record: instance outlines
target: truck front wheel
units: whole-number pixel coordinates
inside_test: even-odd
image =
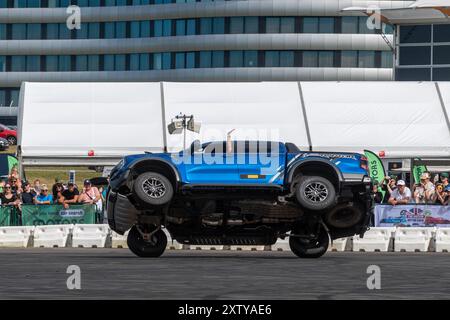
[[[158,257],[162,255],[166,248],[167,244],[167,237],[163,230],[159,229],[155,231],[150,231],[148,234],[147,240],[143,233],[139,230],[137,226],[133,226],[130,230],[128,234],[127,240],[127,244],[130,250],[136,255],[140,257]]]
[[[323,177],[319,176],[304,176],[300,178],[295,191],[296,197],[298,201],[303,207],[307,209],[316,211],[323,210],[327,209],[334,205],[336,200],[336,193],[335,188],[331,182],[327,179]]]
[[[146,172],[139,175],[135,180],[133,186],[134,194],[138,199],[146,204],[156,206],[163,205],[171,201],[174,194],[174,190],[172,185],[168,178],[163,175],[159,173],[153,172]]]
[[[291,250],[294,254],[300,258],[318,258],[325,254],[328,249],[330,240],[328,233],[322,226],[315,238],[308,239],[300,237],[291,236],[289,239],[289,243]],[[301,233],[299,234],[305,233],[300,230],[296,231]]]

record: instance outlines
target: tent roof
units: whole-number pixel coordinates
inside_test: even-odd
[[[380,7],[380,13],[383,20],[385,22],[393,24],[408,24],[445,23],[450,23],[450,0],[418,0],[411,4],[407,5],[403,3],[395,4],[389,7]],[[354,6],[345,8],[341,11],[352,12],[357,12],[370,15],[371,10],[373,10],[373,7],[367,6]]]

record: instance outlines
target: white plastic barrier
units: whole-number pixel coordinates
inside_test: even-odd
[[[45,247],[49,248],[54,247],[65,247],[72,229],[73,229],[73,225],[54,225],[36,226],[34,232],[34,242],[33,247]]]
[[[207,250],[205,251],[212,250],[224,250],[224,246],[222,245],[190,245],[190,250]]]
[[[423,252],[432,251],[433,244],[432,242],[434,234],[436,228],[424,227],[398,227],[395,233],[395,237],[394,248],[396,252],[403,252],[401,251],[412,252],[419,251]]]
[[[263,251],[265,250],[265,246],[255,245],[232,245],[231,247],[230,245],[230,250],[237,251]]]
[[[111,231],[111,247],[114,248],[128,248],[127,242],[128,230],[124,235],[120,235],[114,231]]]
[[[351,244],[351,238],[338,238],[340,239],[336,239],[331,243],[329,248],[328,251],[334,251],[341,252],[346,251],[348,245]]]
[[[76,224],[73,229],[72,236],[72,247],[91,247],[104,248],[110,231],[108,224]]]
[[[26,248],[31,240],[31,236],[33,233],[35,226],[19,226],[17,227],[0,227],[0,247],[22,247]]]
[[[271,246],[271,251],[291,251],[289,244],[289,239],[288,237],[284,239],[278,239],[276,243],[275,244]]]
[[[183,244],[178,243],[176,240],[172,239],[170,234],[167,229],[163,228],[163,230],[165,233],[167,237],[167,244],[166,249],[171,250],[181,250],[184,248]]]
[[[436,252],[450,252],[450,228],[438,228],[436,231],[435,240],[436,238],[435,248],[436,246]]]
[[[384,252],[393,251],[393,239],[396,228],[394,227],[373,227],[365,233],[363,238],[356,236],[353,237],[353,251],[375,252],[376,251]]]

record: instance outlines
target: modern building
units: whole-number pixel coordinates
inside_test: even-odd
[[[380,29],[368,28],[366,9],[373,5],[386,9],[408,8],[416,1],[315,0],[77,0],[0,0],[0,106],[17,106],[21,81],[50,81],[54,82],[89,81],[272,81],[327,80],[339,81],[382,80],[415,80],[450,79],[449,46],[444,46],[449,36],[449,26],[395,26],[387,18]],[[80,28],[69,29],[66,22],[73,23],[76,12],[70,10],[69,5],[79,5]],[[433,68],[440,64],[445,67]]]

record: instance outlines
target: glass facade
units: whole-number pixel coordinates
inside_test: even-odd
[[[400,26],[398,37],[398,57],[396,65],[396,80],[405,81],[450,81],[450,25],[446,24],[434,25]]]
[[[161,4],[182,3],[203,2],[236,1],[238,0],[0,0],[0,8],[43,8],[66,7],[70,5],[77,5],[81,7],[125,6],[138,5],[154,5]]]
[[[102,39],[125,38],[160,37],[218,34],[247,34],[270,33],[343,33],[370,34],[375,32],[366,28],[358,28],[360,20],[366,21],[357,17],[263,17],[217,17],[210,18],[174,19],[134,21],[98,22],[81,23],[81,29],[68,30],[65,23],[32,23],[26,24],[22,23],[0,24],[0,40],[67,39]],[[393,33],[391,28],[388,33]]]
[[[389,61],[392,61],[392,53],[379,51],[321,51],[277,50],[260,51],[252,50],[234,50],[230,51],[207,51],[185,52],[142,53],[124,54],[86,55],[26,55],[0,56],[0,72],[53,72],[76,71],[121,71],[144,70],[160,70],[194,68],[227,68],[262,67],[330,67],[363,68],[390,68]]]

